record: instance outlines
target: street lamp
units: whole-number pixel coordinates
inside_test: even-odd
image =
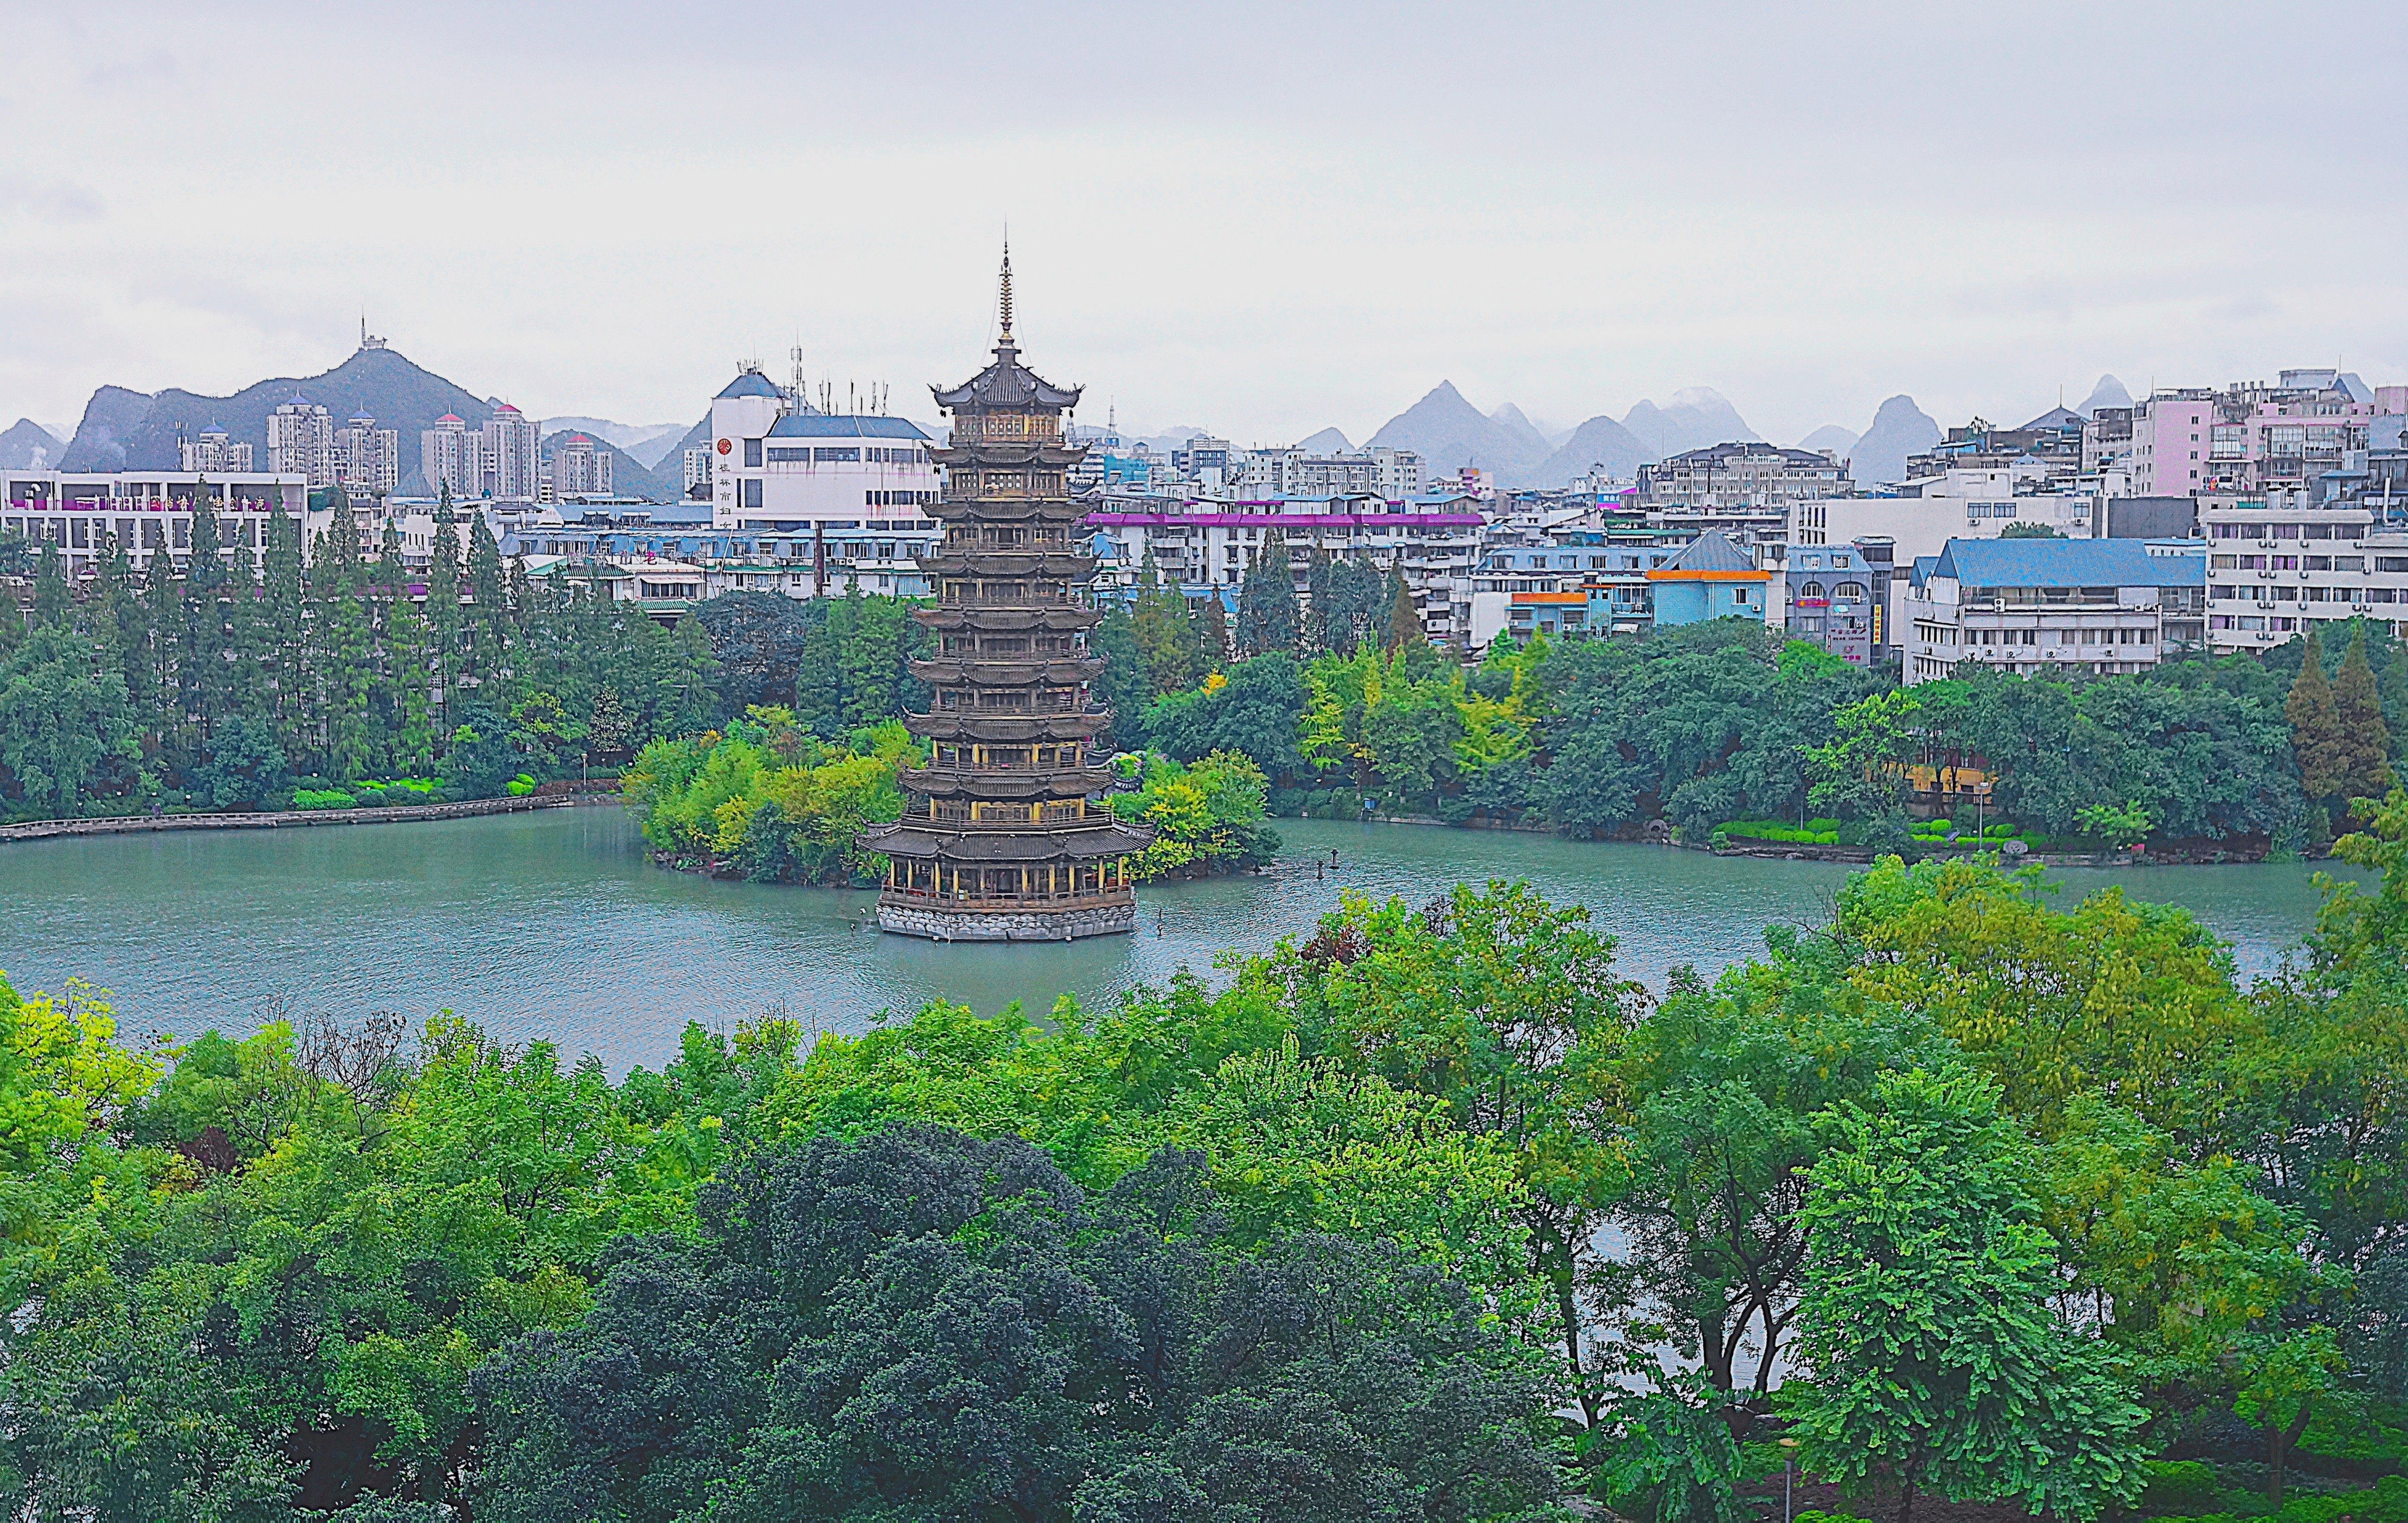
[[[1777,1441],[1777,1444],[1783,1451],[1784,1473],[1784,1523],[1792,1523],[1794,1485],[1795,1453],[1799,1446],[1799,1440],[1785,1437]]]

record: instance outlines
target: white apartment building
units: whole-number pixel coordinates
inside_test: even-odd
[[[153,554],[169,553],[180,571],[189,558],[194,501],[206,498],[218,517],[223,555],[256,568],[274,512],[298,517],[305,513],[309,482],[298,474],[140,471],[98,474],[17,470],[0,473],[7,497],[0,501],[0,532],[23,536],[36,545],[58,545],[69,578],[93,576],[112,544],[123,548],[136,572],[146,571]]]
[[[1850,477],[1829,453],[1784,448],[1760,442],[1729,442],[1690,451],[1640,467],[1640,505],[1651,511],[1705,513],[1735,511],[1785,513],[1794,503],[1843,496],[1854,490]]]
[[[2160,592],[2196,573],[2189,558],[2152,556],[2140,541],[2116,539],[1950,539],[1935,556],[1917,559],[1908,581],[1902,682],[1909,686],[1947,678],[1966,660],[2025,675],[2070,668],[2107,674],[2138,672],[2158,664],[2164,654]]]
[[[591,438],[580,433],[573,433],[554,445],[551,469],[552,500],[560,501],[585,496],[610,496],[612,489],[612,456],[608,450],[598,448]]]
[[[711,481],[711,467],[712,451],[709,446],[685,449],[681,455],[683,487],[690,496],[697,486],[708,487]]]
[[[327,409],[296,394],[269,415],[266,421],[269,473],[304,476],[310,486],[333,485],[338,480],[332,421]]]
[[[2408,530],[2378,522],[2366,507],[2345,502],[2313,508],[2308,490],[2276,490],[2249,495],[2202,496],[2200,505],[2200,526],[2207,542],[2207,642],[2217,654],[2279,645],[2322,623],[2361,616],[2392,624],[2396,632],[2408,628]]]
[[[398,431],[377,427],[374,417],[362,412],[353,414],[333,437],[337,479],[348,495],[380,496],[394,491],[399,481]]]
[[[439,496],[447,488],[454,500],[481,496],[483,488],[482,434],[470,432],[462,419],[448,412],[421,436],[421,472],[428,494]]]
[[[540,491],[540,424],[509,403],[500,403],[481,428],[482,495],[499,501],[535,502]]]
[[[1425,490],[1424,463],[1416,452],[1382,447],[1345,454],[1314,454],[1299,449],[1249,451],[1240,457],[1234,487],[1239,496],[1256,500],[1279,497],[1323,497],[1371,494],[1395,501],[1419,495]],[[1198,452],[1187,451],[1191,461]]]
[[[746,369],[712,400],[710,469],[713,527],[822,539],[902,533],[933,533],[939,525],[923,510],[939,496],[942,481],[925,433],[907,420],[891,416],[830,414],[809,409],[755,369]]]
[[[1085,518],[1099,560],[1098,587],[1133,588],[1150,552],[1163,579],[1194,594],[1240,586],[1268,534],[1276,529],[1286,543],[1298,596],[1306,594],[1312,551],[1367,559],[1383,569],[1398,567],[1432,640],[1469,639],[1475,577],[1486,519],[1471,498],[1426,496],[1400,502],[1369,495],[1231,502],[1208,499],[1125,499]]]
[[[253,466],[253,447],[249,441],[233,441],[223,425],[213,423],[194,438],[179,440],[179,464],[182,471],[193,473],[251,473]]]

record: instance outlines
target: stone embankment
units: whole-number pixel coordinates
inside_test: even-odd
[[[566,791],[530,796],[418,805],[304,811],[167,814],[41,821],[0,826],[0,842],[66,837],[159,831],[307,827],[447,819],[615,801],[615,793]]]

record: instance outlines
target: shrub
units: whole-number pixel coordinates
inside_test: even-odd
[[[2213,1511],[2222,1487],[2213,1466],[2199,1460],[2146,1462],[2147,1483],[2133,1510],[2143,1515],[2191,1514]]]
[[[522,772],[510,780],[506,785],[508,796],[515,797],[525,797],[533,793],[537,785],[535,780],[531,774]]]
[[[295,788],[292,807],[299,811],[347,809],[355,807],[357,802],[352,794],[339,789]]]

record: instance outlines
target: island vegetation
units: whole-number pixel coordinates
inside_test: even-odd
[[[2329,884],[2314,932],[2276,974],[2250,984],[2188,914],[2106,891],[2059,906],[2032,869],[1887,858],[1850,880],[1827,926],[1771,927],[1755,958],[1641,986],[1586,912],[1500,882],[1415,904],[1349,898],[1312,933],[1090,1011],[1064,999],[1041,1021],[939,1004],[811,1039],[777,1010],[724,1031],[691,1023],[671,1063],[617,1077],[545,1042],[505,1045],[466,1017],[337,1019],[271,1001],[248,1034],[129,1041],[104,990],[0,995],[1,1494],[13,1516],[143,1520],[549,1518],[1482,1519],[1568,1517],[1576,1499],[1666,1523],[1735,1523],[1791,1457],[1830,1509],[1911,1523],[1919,1499],[1979,1501],[2057,1516],[2408,1520],[2408,793],[2394,792],[2334,848],[2380,884]],[[832,747],[763,711],[677,764],[722,778],[713,805],[688,782],[658,817],[749,823],[785,788],[876,760],[892,732]],[[1244,788],[1242,768],[1200,760],[1167,783]]]

